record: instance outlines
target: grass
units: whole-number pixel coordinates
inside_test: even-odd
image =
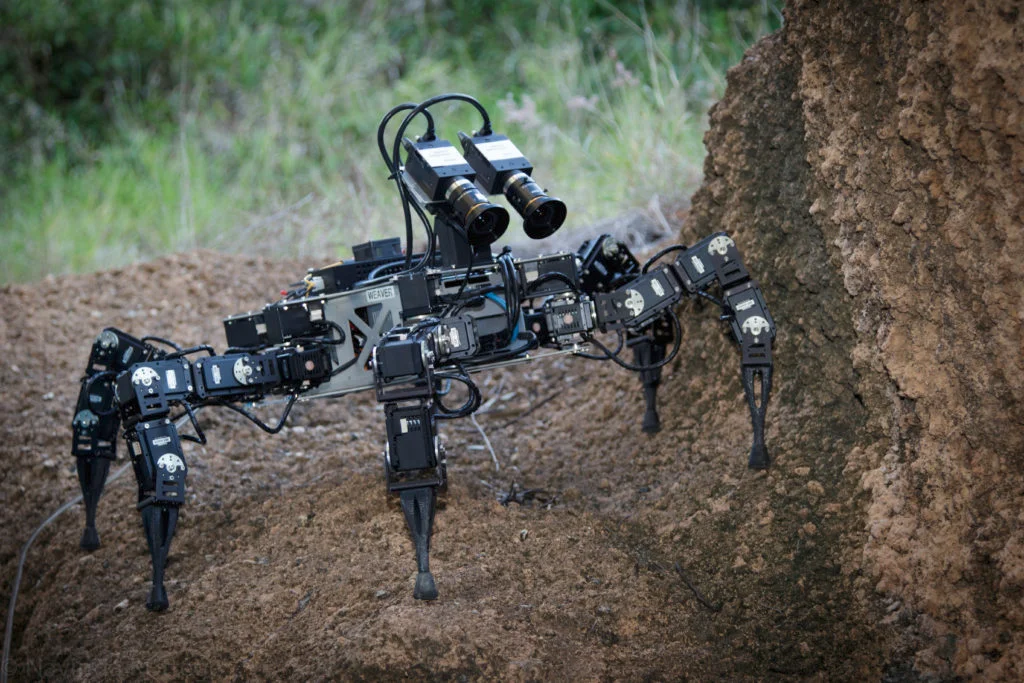
[[[577,3],[536,2],[514,14],[485,17],[475,3],[445,5],[459,16],[428,12],[414,3],[400,9],[345,3],[320,7],[315,18],[246,18],[241,2],[222,3],[221,14],[182,2],[175,16],[182,43],[173,63],[177,84],[157,103],[125,99],[114,108],[113,133],[100,141],[62,144],[8,178],[0,198],[0,281],[30,281],[51,273],[90,271],[198,247],[273,255],[310,257],[314,263],[349,255],[344,247],[368,238],[401,234],[401,211],[376,147],[375,133],[380,116],[394,104],[452,90],[479,96],[491,113],[497,131],[510,135],[534,162],[538,181],[570,205],[570,221],[579,225],[660,199],[671,201],[688,196],[699,182],[703,156],[702,137],[707,108],[724,90],[724,72],[758,36],[777,27],[781,18],[773,2],[720,10],[692,2],[649,11],[640,3],[623,9],[606,2]],[[456,141],[455,132],[476,127],[475,113],[465,105],[435,109],[442,135]]]

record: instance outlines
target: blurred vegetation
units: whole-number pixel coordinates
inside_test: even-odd
[[[567,202],[577,223],[612,215],[626,208],[687,196],[699,181],[705,111],[724,89],[724,73],[756,39],[781,25],[780,0],[611,3],[607,0],[537,1],[493,5],[465,0],[407,0],[401,3],[301,0],[4,0],[0,10],[0,282],[30,280],[46,274],[109,267],[182,249],[206,247],[268,255],[340,256],[343,246],[366,238],[400,234],[398,202],[376,150],[375,131],[381,115],[394,104],[449,91],[473,93],[490,109],[497,130],[512,136],[534,162],[538,180]],[[450,139],[477,124],[471,108],[455,105],[438,109],[440,132]]]

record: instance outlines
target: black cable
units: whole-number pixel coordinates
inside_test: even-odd
[[[406,255],[405,262],[406,270],[411,270],[412,246],[412,219],[409,206],[410,202],[405,185],[400,175],[398,163],[388,155],[384,139],[387,125],[394,116],[403,111],[417,108],[418,104],[407,102],[394,107],[384,116],[379,125],[377,133],[378,147],[382,157],[391,175],[395,180],[400,200],[402,204],[406,230]],[[423,115],[427,120],[427,132],[424,137],[428,137],[434,129],[434,122],[431,114],[424,109],[416,113]],[[417,210],[427,227],[428,233],[428,242],[431,241],[429,225],[421,211]],[[425,256],[429,254],[431,250],[429,246]]]
[[[378,126],[377,135],[378,148],[385,163],[389,171],[397,174],[397,170],[388,154],[384,139],[384,135],[387,125],[394,116],[401,112],[416,108],[417,104],[413,102],[405,102],[394,107],[385,114]],[[424,110],[422,113],[427,120],[428,124],[428,131],[432,131],[434,127],[433,117],[429,112]]]
[[[327,320],[323,323],[338,333],[338,338],[310,337],[295,337],[290,340],[293,343],[324,344],[333,346],[343,344],[346,340],[346,336],[342,328],[333,321]]]
[[[225,355],[229,354],[240,353],[244,353],[253,354],[266,347],[259,346],[247,347],[239,347],[233,346],[225,349]]]
[[[545,283],[553,281],[560,281],[569,286],[575,293],[581,293],[578,285],[568,276],[560,272],[551,272],[543,275],[528,284],[526,288],[528,297],[534,289]]]
[[[607,361],[613,359],[608,355],[598,355],[582,352],[578,352],[573,355],[583,358],[599,361]],[[617,330],[618,341],[616,349],[611,353],[616,356],[622,351],[625,342],[622,330]]]
[[[419,217],[427,234],[427,245],[423,256],[410,272],[416,272],[425,268],[428,264],[433,256],[434,250],[436,246],[436,236],[429,220],[423,210],[417,203],[413,202],[412,206]]]
[[[398,177],[401,166],[401,160],[400,151],[405,132],[412,120],[418,115],[426,111],[431,106],[447,101],[460,101],[467,102],[474,106],[482,116],[483,124],[477,134],[484,135],[491,135],[491,127],[489,115],[481,103],[471,96],[459,93],[448,93],[429,98],[413,107],[400,126],[394,138],[393,147],[389,168],[395,176],[401,186],[404,182]],[[403,210],[406,217],[407,236],[406,257],[407,268],[411,269],[412,239],[411,218],[409,214],[408,199],[405,189],[401,189],[403,200]],[[435,132],[432,117],[428,121],[428,128],[423,138],[429,140],[434,138]],[[383,138],[383,132],[379,130],[379,136]],[[398,111],[405,111],[404,107]]]
[[[147,335],[142,337],[140,341],[145,342],[149,341],[153,341],[172,347],[176,351],[180,352],[182,349],[182,347],[176,343],[170,340],[157,336],[151,335]]]
[[[473,291],[473,298],[460,302],[453,296],[440,296],[436,299],[441,303],[450,304],[460,304],[457,310],[471,306],[475,302],[479,303],[479,300],[482,300],[486,294],[500,292],[504,290],[504,285],[489,285],[489,286],[479,289]]]
[[[366,280],[371,281],[381,277],[396,274],[394,273],[385,273],[381,274],[379,271],[385,270],[397,266],[401,267],[405,262],[402,260],[398,260],[379,265],[372,270],[367,276]],[[402,270],[398,270],[397,272],[402,272]]]
[[[468,416],[477,410],[482,403],[482,395],[479,388],[461,365],[457,365],[462,374],[447,373],[441,372],[435,373],[433,377],[453,381],[458,381],[466,386],[470,394],[465,403],[457,409],[451,409],[444,405],[441,399],[442,394],[435,391],[434,395],[435,403],[439,411],[435,418],[440,419],[454,419]]]
[[[466,361],[465,364],[471,367],[476,367],[490,363],[502,361],[508,359],[514,359],[531,350],[539,347],[539,342],[536,334],[529,330],[521,330],[517,336],[517,340],[529,339],[527,343],[519,348],[506,350],[501,352],[483,356],[474,357],[472,361]]]
[[[664,366],[673,361],[681,346],[682,338],[680,321],[674,311],[670,309],[667,312],[673,324],[674,343],[671,351],[665,358],[658,362],[647,366],[637,366],[622,360],[602,343],[592,336],[586,337],[587,341],[591,342],[606,354],[608,358],[617,364],[626,369],[639,372],[653,370]]]
[[[214,407],[223,407],[238,413],[250,421],[262,430],[270,434],[275,434],[280,432],[293,406],[297,399],[297,395],[292,394],[276,426],[271,427],[252,414],[240,407],[226,402],[216,400],[205,404]]]
[[[506,246],[499,256],[498,260],[503,265],[506,290],[506,308],[508,317],[509,343],[515,340],[512,335],[518,323],[522,308],[522,304],[519,298],[519,274],[510,248]]]
[[[179,434],[180,439],[191,441],[205,446],[207,442],[205,435],[198,422],[194,412],[190,404],[186,402],[181,402],[189,419],[193,427],[196,432],[195,436],[187,434]],[[181,415],[169,419],[176,423],[183,416]]]
[[[465,290],[466,286],[467,286],[472,272],[474,256],[475,256],[474,250],[471,249],[468,264],[466,271],[465,278],[462,283],[454,298],[457,304]],[[461,308],[461,306],[447,312],[446,313],[445,317],[449,317]]]
[[[698,290],[697,292],[698,296],[705,298],[715,303],[721,307],[721,308],[726,309],[724,302],[703,290]]]
[[[203,344],[205,345],[198,345],[179,350],[166,356],[166,360],[184,357],[185,356],[203,351],[207,352],[211,357],[217,354],[212,346]]]
[[[354,357],[347,362],[339,366],[332,371],[330,377],[334,377],[348,369],[354,365],[358,360],[362,352],[358,352]]]
[[[646,274],[651,266],[658,260],[664,256],[675,251],[686,251],[689,247],[682,245],[671,245],[659,251],[647,260],[642,267],[641,272],[642,273]]]

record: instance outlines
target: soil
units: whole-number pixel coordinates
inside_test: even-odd
[[[45,530],[31,553],[18,605],[12,660],[14,679],[234,678],[377,679],[946,681],[1024,678],[1024,533],[1019,510],[1024,490],[1024,280],[1021,195],[1024,20],[1015,2],[842,1],[791,2],[783,30],[763,40],[729,73],[727,94],[712,112],[704,183],[680,232],[685,243],[722,228],[734,235],[780,326],[766,436],[774,466],[761,474],[746,470],[751,428],[739,378],[739,355],[709,305],[683,305],[685,351],[664,372],[660,434],[640,432],[643,403],[637,378],[615,366],[561,357],[486,375],[479,430],[467,419],[443,426],[452,483],[436,519],[432,565],[441,595],[433,604],[413,601],[414,556],[396,503],[385,495],[381,471],[382,419],[369,395],[300,405],[283,434],[269,438],[232,414],[202,413],[211,443],[188,447],[189,496],[168,565],[170,611],[156,616],[143,609],[150,573],[130,473],[110,486],[97,518],[103,546],[91,555],[79,552],[80,508]],[[38,523],[77,490],[68,425],[91,338],[105,325],[223,348],[220,317],[260,306],[312,264],[247,259],[202,252],[92,275],[65,277],[0,290],[0,576],[6,601],[20,545]],[[480,431],[487,434],[501,466],[496,472]],[[500,504],[514,486],[518,502]]]
[[[960,0],[920,3],[909,0],[788,2],[783,31],[760,42],[730,74],[726,97],[712,109],[704,187],[693,197],[692,220],[682,229],[684,241],[718,228],[730,231],[755,266],[784,337],[778,348],[779,375],[785,377],[773,409],[776,418],[790,411],[806,415],[795,436],[808,441],[789,453],[820,469],[852,514],[835,550],[858,603],[884,605],[883,624],[899,629],[887,676],[1024,681],[1024,528],[1020,511],[1024,487],[1024,224],[1022,112],[1024,108],[1024,13],[1019,2]]]
[[[738,357],[712,312],[696,305],[687,313],[687,348],[664,376],[662,433],[649,438],[639,430],[644,405],[637,378],[610,365],[561,357],[484,376],[485,408],[477,419],[493,444],[501,469],[496,471],[478,430],[466,419],[445,426],[451,484],[437,517],[431,562],[442,596],[433,604],[413,601],[414,556],[400,512],[384,490],[381,468],[382,419],[372,395],[298,405],[284,433],[268,437],[232,414],[200,414],[211,444],[186,446],[190,488],[168,567],[169,612],[154,615],[143,608],[149,585],[149,560],[134,503],[132,472],[110,485],[97,515],[103,547],[90,554],[77,549],[83,514],[78,506],[44,532],[30,554],[18,604],[11,680],[30,678],[416,678],[607,679],[757,677],[830,671],[847,678],[878,672],[882,646],[869,618],[841,589],[844,579],[827,538],[842,513],[828,508],[824,471],[795,468],[783,459],[767,475],[748,472],[749,420],[739,380]],[[0,551],[4,598],[8,595],[18,550],[35,525],[77,490],[68,426],[91,339],[104,325],[222,347],[221,316],[257,307],[304,271],[302,264],[233,259],[203,251],[93,275],[64,277],[2,290],[0,393],[3,529]],[[780,454],[791,447],[785,425],[801,416],[779,411],[769,417],[768,441]],[[512,488],[537,490],[504,507],[499,501]]]

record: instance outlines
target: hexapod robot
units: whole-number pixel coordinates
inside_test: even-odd
[[[138,483],[138,505],[152,560],[152,588],[146,607],[159,612],[168,606],[163,573],[185,489],[187,469],[181,441],[207,442],[194,412],[201,406],[225,407],[238,412],[269,433],[279,432],[295,402],[373,390],[384,407],[386,437],[383,462],[388,491],[397,494],[415,547],[418,570],[413,597],[430,601],[438,595],[428,560],[437,491],[446,484],[446,457],[436,433],[440,421],[469,416],[482,404],[473,373],[562,353],[616,364],[639,373],[646,401],[643,431],[659,431],[656,397],[662,369],[676,357],[683,339],[674,307],[685,297],[702,297],[716,303],[741,350],[742,379],[754,429],[748,466],[761,470],[770,464],[764,441],[764,422],[772,375],[772,343],[776,329],[758,285],[750,276],[731,237],[719,232],[692,246],[670,245],[641,265],[624,245],[606,235],[584,243],[578,251],[517,260],[507,248],[495,255],[489,246],[508,228],[509,213],[487,197],[502,193],[523,219],[528,236],[540,240],[554,233],[567,217],[565,203],[546,194],[533,180],[531,163],[507,137],[493,133],[486,109],[469,95],[449,94],[393,107],[378,126],[378,145],[402,201],[406,230],[405,253],[398,238],[356,245],[353,259],[312,270],[277,302],[223,320],[229,348],[221,355],[208,345],[184,348],[158,336],[136,338],[111,327],[103,330],[93,345],[73,420],[73,445],[87,515],[81,548],[98,548],[95,511],[122,432]],[[431,107],[452,100],[474,105],[484,122],[472,136],[459,132],[461,150],[436,135]],[[265,424],[247,408],[273,395],[286,396],[284,411],[276,425]],[[418,255],[412,251],[413,214],[425,228],[428,247]],[[401,112],[405,114],[389,151],[384,141],[388,123]],[[462,406],[445,404],[453,383],[465,387]],[[412,140],[404,132],[418,119],[426,124],[423,134]],[[613,349],[593,335],[597,332],[615,334],[617,343]],[[188,418],[195,433],[178,433],[178,418]],[[633,349],[631,362],[621,358],[626,347]],[[717,285],[720,297],[706,291]]]

